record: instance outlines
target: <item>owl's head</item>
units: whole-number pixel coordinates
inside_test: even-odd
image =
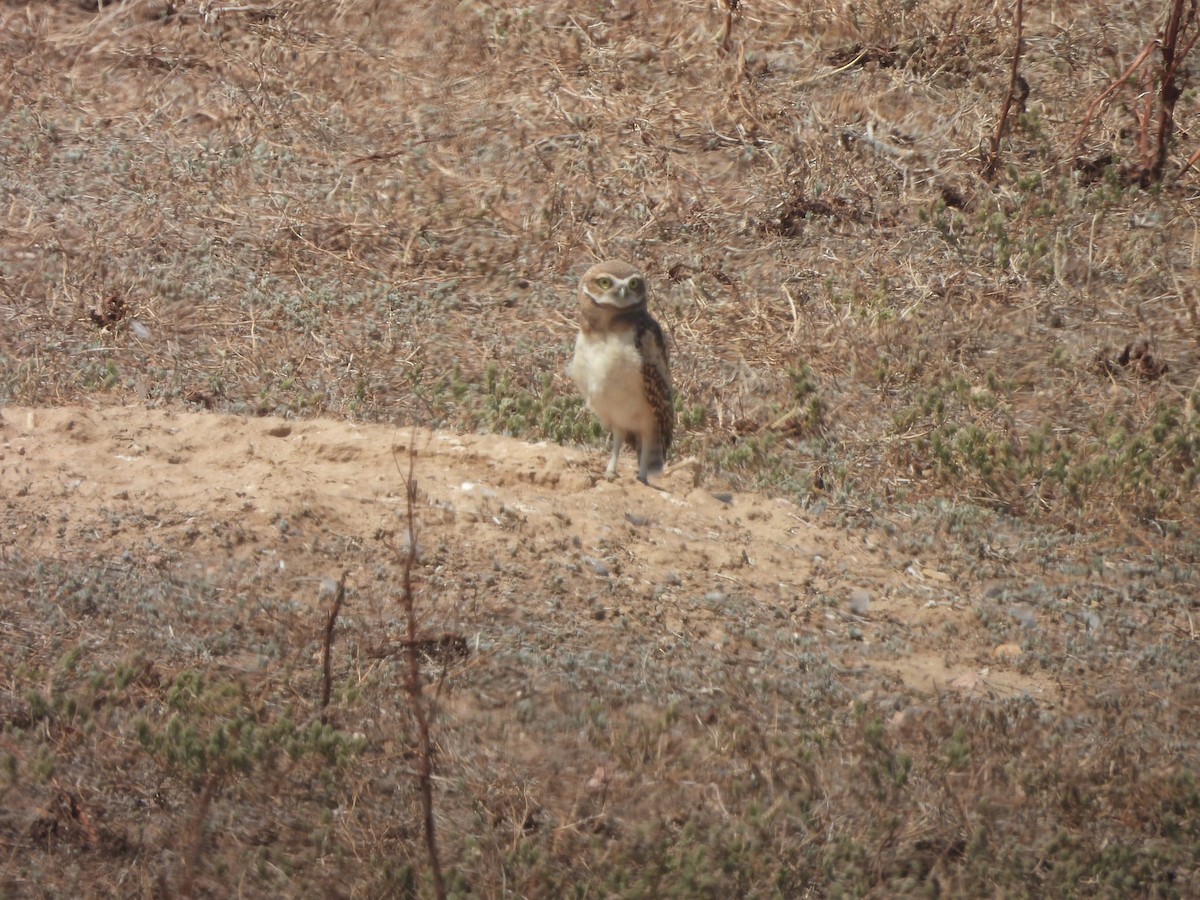
[[[580,280],[581,299],[586,306],[589,302],[618,311],[632,309],[647,304],[647,291],[645,279],[641,272],[629,264],[619,260],[597,263],[591,267]]]

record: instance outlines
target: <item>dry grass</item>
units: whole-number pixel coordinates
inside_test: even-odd
[[[1088,626],[1038,632],[1030,655],[1070,674],[1074,705],[1053,715],[1030,704],[881,696],[819,649],[767,638],[755,673],[681,646],[677,666],[638,667],[654,640],[631,633],[633,657],[589,648],[564,612],[542,624],[555,638],[507,653],[490,689],[511,719],[467,709],[438,730],[441,832],[451,892],[488,895],[683,896],[882,894],[1184,896],[1200,891],[1194,633],[1187,636],[1198,584],[1200,174],[1172,175],[1196,147],[1197,89],[1188,83],[1173,113],[1180,137],[1164,182],[1144,191],[1119,177],[1136,131],[1136,84],[1112,93],[1074,149],[1084,115],[1162,25],[1133,3],[1030,4],[1025,11],[1025,108],[1012,110],[995,182],[981,176],[1011,66],[1012,21],[994,2],[744,3],[723,54],[724,13],[708,3],[296,3],[217,13],[217,4],[131,0],[94,9],[72,2],[0,6],[0,402],[198,404],[218,411],[340,416],[585,442],[599,438],[561,373],[572,338],[571,280],[596,256],[641,260],[673,343],[685,454],[700,457],[706,484],[782,492],[854,528],[881,525],[923,557],[938,554],[985,576],[1028,578],[1031,604],[1057,604],[1085,574],[1117,622],[1100,641]],[[198,801],[211,799],[195,894],[394,896],[428,892],[415,806],[412,722],[380,702],[401,675],[395,662],[357,658],[334,691],[335,724],[321,724],[313,625],[265,579],[220,584],[6,550],[0,570],[6,600],[0,894],[171,895]],[[79,624],[116,595],[136,611],[104,644],[76,651]],[[263,656],[254,667],[196,664],[217,643],[222,660]],[[459,659],[446,680],[448,694],[480,673]],[[610,769],[575,770],[597,748],[615,761]],[[697,693],[705,685],[731,700],[718,711]],[[774,634],[769,610],[745,626]],[[368,621],[344,626],[367,642]],[[532,765],[544,745],[562,756]]]
[[[1012,52],[1008,25],[989,4],[796,12],[774,5],[743,11],[736,55],[712,50],[720,16],[686,4],[603,13],[436,5],[423,12],[375,6],[301,7],[271,18],[231,12],[206,25],[192,6],[164,18],[162,4],[124,2],[94,14],[65,5],[9,12],[5,36],[14,64],[7,75],[6,392],[14,401],[57,402],[86,393],[233,409],[394,419],[578,440],[591,435],[577,404],[544,409],[563,393],[571,276],[592,256],[625,255],[645,262],[678,352],[680,394],[694,424],[683,451],[700,450],[715,470],[740,438],[780,432],[784,456],[800,465],[827,446],[838,458],[832,496],[963,491],[990,505],[1067,521],[1134,500],[1133,519],[1177,518],[1185,502],[1171,484],[1195,477],[1194,383],[1197,228],[1188,179],[1146,194],[1077,170],[1072,141],[1086,105],[1114,79],[1153,23],[1118,29],[1095,9],[1031,20],[1024,69],[1033,87],[1002,151],[1006,171],[993,188],[978,177]],[[1147,434],[1164,415],[1177,445],[1147,476],[1106,477],[1123,448],[1107,446],[1113,429]],[[987,455],[1014,456],[1024,468],[990,479],[969,451],[940,454],[932,436],[948,424],[952,443],[967,425],[981,429]],[[1086,159],[1124,154],[1131,120],[1117,93],[1094,121]],[[1171,369],[1162,382],[1096,360],[1141,340]],[[815,372],[824,417],[795,417],[790,370]],[[1186,130],[1196,99],[1186,92],[1178,115]],[[929,413],[947,395],[949,422]],[[505,377],[489,393],[488,369]]]

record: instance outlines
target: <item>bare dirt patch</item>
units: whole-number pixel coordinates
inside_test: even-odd
[[[1022,753],[1066,752],[1036,721],[1087,729],[1097,715],[1121,718],[1132,699],[1118,681],[1099,691],[1088,673],[1118,645],[1147,647],[1078,579],[1061,597],[1051,582],[977,581],[944,552],[937,569],[884,529],[841,526],[783,499],[699,487],[691,464],[666,475],[659,490],[598,477],[604,453],[503,438],[321,420],[291,420],[113,407],[8,408],[3,412],[4,578],[21,599],[5,615],[16,664],[5,717],[14,736],[38,727],[54,737],[47,747],[10,740],[8,840],[31,860],[50,859],[70,845],[87,860],[56,883],[73,884],[89,866],[107,878],[181,879],[189,855],[203,851],[202,883],[221,885],[233,870],[266,890],[319,883],[319,846],[359,847],[354,878],[363,891],[398,890],[421,868],[417,824],[386,826],[377,818],[411,790],[412,729],[399,695],[398,547],[407,539],[401,465],[414,447],[420,499],[417,526],[423,656],[437,700],[437,811],[450,868],[462,886],[494,864],[533,881],[521,890],[539,894],[599,844],[629,856],[619,882],[639,871],[646,839],[671,857],[681,827],[703,854],[762,797],[816,825],[850,802],[972,802],[1010,821],[1011,777],[996,778],[993,742],[1017,741]],[[333,581],[343,571],[350,587],[335,641],[333,719],[317,718],[320,635]],[[930,767],[977,772],[984,782],[909,782]],[[798,885],[812,880],[801,856],[784,855],[778,877]],[[11,872],[13,888],[40,880],[35,861]],[[637,890],[706,872],[660,872]],[[1049,771],[1081,764],[1086,741]],[[1142,665],[1143,651],[1122,653],[1117,668]],[[397,869],[386,847],[417,854]],[[294,869],[290,880],[274,870],[285,858]],[[862,839],[863,819],[844,838]],[[913,835],[944,834],[931,823]]]
[[[738,657],[755,649],[743,631],[749,612],[771,631],[799,640],[831,636],[846,648],[847,660],[914,677],[922,690],[956,688],[982,667],[996,689],[1055,700],[1058,691],[1048,680],[987,672],[991,637],[969,623],[976,587],[939,571],[924,571],[884,534],[830,528],[789,501],[744,493],[714,493],[694,485],[691,466],[670,475],[659,490],[597,476],[597,454],[487,435],[462,435],[320,420],[294,421],[146,410],[140,407],[6,408],[4,442],[5,529],[11,543],[52,559],[85,549],[100,561],[152,555],[158,565],[193,558],[205,577],[217,580],[232,560],[272,568],[301,595],[317,596],[312,583],[333,574],[329,559],[313,548],[350,540],[386,558],[383,539],[403,532],[401,472],[409,446],[415,447],[421,496],[420,539],[427,553],[437,546],[454,555],[445,563],[463,571],[488,571],[501,561],[529,569],[532,584],[552,579],[562,603],[581,616],[630,620]],[[940,665],[904,660],[951,622],[969,632],[942,646]],[[532,591],[523,605],[497,607],[508,616],[536,618],[546,598]],[[606,628],[594,637],[597,652],[619,652]],[[854,592],[866,595],[859,614],[851,609]]]
[[[1132,3],[1029,4],[1015,85],[1012,9],[989,0],[806,4],[486,2],[0,3],[0,187],[0,895],[414,896],[432,893],[415,783],[420,744],[405,692],[403,456],[416,450],[420,673],[433,704],[435,807],[450,892],[491,896],[1200,895],[1198,656],[1200,425],[1195,139],[1200,96],[1183,66],[1162,182],[1140,184],[1147,107],[1160,83],[1157,12]],[[638,262],[671,345],[680,428],[663,492],[600,479],[603,437],[566,379],[576,275],[610,256]],[[347,586],[323,680],[324,629],[342,576]],[[1015,87],[1006,127],[990,157],[1001,100]]]

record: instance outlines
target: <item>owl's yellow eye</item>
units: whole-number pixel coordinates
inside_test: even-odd
[[[596,279],[597,286],[603,290],[609,290],[613,285],[612,279],[606,276],[601,276]]]
[[[629,289],[635,291],[640,289],[642,285],[642,281],[639,277],[634,277],[628,280],[628,285]]]

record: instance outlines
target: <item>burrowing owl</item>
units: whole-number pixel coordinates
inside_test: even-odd
[[[612,432],[613,448],[606,476],[611,479],[615,476],[622,444],[629,442],[639,454],[639,480],[646,484],[649,473],[661,473],[672,437],[674,418],[668,352],[662,329],[647,310],[647,292],[645,278],[636,268],[620,260],[595,264],[580,280],[581,322],[570,373],[583,396],[604,427]]]

